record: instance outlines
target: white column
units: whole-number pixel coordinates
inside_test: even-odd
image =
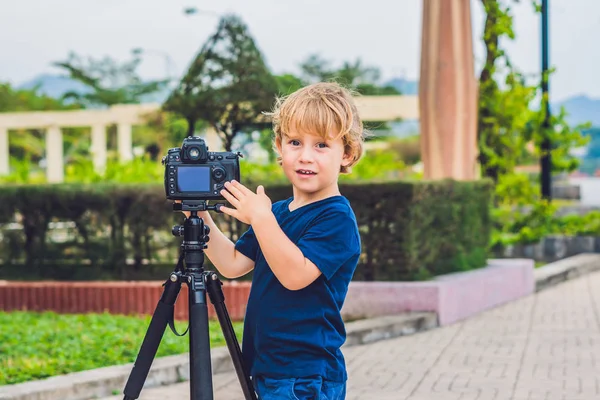
[[[102,124],[97,124],[92,126],[91,135],[91,151],[93,159],[94,170],[99,173],[103,173],[105,170],[107,159],[107,141],[106,126]]]
[[[10,171],[9,170],[9,152],[8,129],[5,127],[0,127],[0,175],[8,175]]]
[[[61,128],[57,126],[52,126],[47,129],[46,136],[46,171],[47,181],[50,183],[59,183],[64,181],[63,149],[63,140]]]
[[[214,128],[209,126],[207,127],[204,135],[204,139],[206,144],[210,151],[224,151],[223,145],[222,141]]]
[[[117,134],[118,150],[120,161],[127,161],[132,160],[133,156],[132,147],[132,125],[124,123],[119,123],[117,126]]]

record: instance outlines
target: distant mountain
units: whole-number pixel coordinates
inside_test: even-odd
[[[418,81],[414,81],[401,78],[394,78],[384,83],[384,85],[394,87],[404,95],[418,95]]]
[[[50,97],[59,98],[68,92],[76,92],[82,94],[88,93],[92,90],[82,83],[72,79],[67,76],[43,74],[32,79],[17,86],[17,89],[32,89],[36,87],[38,88],[38,93],[44,94]],[[144,96],[143,101],[145,103],[161,103],[167,98],[170,93],[170,89],[168,88],[163,89],[163,90]]]
[[[564,107],[568,115],[567,115],[566,119],[570,125],[574,125],[591,122],[592,126],[600,127],[600,99],[593,99],[584,95],[571,97],[559,103],[553,104],[552,110],[553,114],[559,112],[561,107]]]
[[[36,87],[38,88],[38,93],[44,94],[50,97],[59,98],[66,93],[72,91],[84,94],[89,92],[90,90],[87,86],[66,76],[44,74],[36,76],[32,79],[17,86],[17,89],[21,89],[30,90]]]

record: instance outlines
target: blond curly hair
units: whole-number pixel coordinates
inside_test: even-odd
[[[281,145],[283,136],[288,134],[291,130],[299,132],[309,132],[325,139],[331,139],[330,134],[335,131],[334,139],[342,138],[346,155],[350,156],[351,162],[346,166],[341,166],[340,173],[349,173],[352,166],[356,164],[362,156],[364,139],[367,133],[359,116],[353,97],[355,93],[337,83],[329,82],[321,82],[306,86],[289,95],[277,99],[273,111],[265,114],[272,117],[275,149]],[[281,156],[277,160],[281,166]]]

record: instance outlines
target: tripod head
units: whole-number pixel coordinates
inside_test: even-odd
[[[197,215],[197,211],[215,211],[221,213],[220,208],[223,204],[219,203],[212,205],[208,205],[206,200],[181,200],[173,203],[173,211],[190,211],[192,215]]]
[[[198,215],[198,211],[212,211],[221,212],[220,208],[223,204],[208,205],[206,200],[185,200],[180,203],[179,202],[173,203],[173,211],[190,211],[190,216],[186,218],[183,225],[177,225],[172,228],[172,234],[175,236],[183,236],[183,240],[180,247],[185,261],[186,268],[192,272],[203,272],[204,254],[203,250],[207,248],[206,244],[209,240],[210,229]]]

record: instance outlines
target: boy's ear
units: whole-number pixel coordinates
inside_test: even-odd
[[[351,154],[347,153],[344,153],[342,160],[341,166],[346,167],[351,163],[353,158]]]

